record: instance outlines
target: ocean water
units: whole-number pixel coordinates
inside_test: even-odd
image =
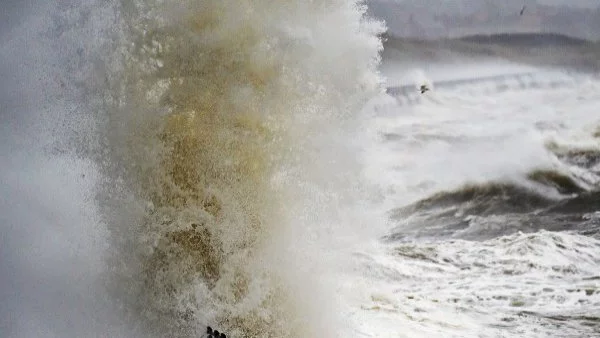
[[[600,83],[593,62],[594,45],[584,45],[541,55],[507,43],[481,52],[481,42],[449,41],[434,47],[407,41],[381,41],[384,23],[364,16],[366,8],[352,1],[82,1],[19,3],[2,31],[1,158],[0,337],[202,337],[208,325],[234,337],[576,337],[600,335],[600,196],[597,189],[600,182]],[[416,89],[426,83],[432,90],[422,95]]]
[[[360,320],[374,336],[398,336],[415,337],[429,335],[449,337],[590,337],[598,335],[598,266],[600,255],[598,212],[598,118],[595,112],[600,102],[597,94],[598,82],[585,75],[564,75],[564,86],[544,87],[544,79],[556,79],[557,73],[539,70],[537,88],[523,89],[518,84],[496,91],[482,88],[485,84],[479,81],[453,88],[432,90],[419,103],[409,104],[405,101],[382,101],[371,128],[379,137],[368,157],[369,176],[383,191],[383,210],[396,224],[384,238],[380,254],[360,253],[358,258],[362,265],[365,298],[370,297],[370,303],[360,303]]]
[[[509,37],[501,44],[475,43],[467,46],[461,41],[422,43],[398,40],[392,43],[382,66],[388,82],[390,95],[370,102],[371,117],[364,125],[373,136],[371,146],[366,148],[366,178],[379,187],[382,195],[381,212],[387,214],[393,225],[375,251],[356,252],[363,294],[358,292],[355,317],[369,336],[392,337],[438,336],[443,337],[591,337],[600,334],[598,313],[600,304],[598,265],[600,257],[599,226],[600,140],[598,136],[599,81],[594,67],[586,68],[582,49],[598,50],[592,43],[565,50],[564,45],[549,43],[540,49],[538,64],[521,42],[512,44]],[[422,62],[402,56],[402,50],[411,55],[421,55]],[[433,89],[422,95],[417,89],[424,83]],[[532,36],[542,42],[545,36]],[[351,291],[357,284],[349,283]]]

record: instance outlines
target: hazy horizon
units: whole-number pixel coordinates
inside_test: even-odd
[[[395,36],[431,39],[457,37],[478,34],[513,33],[556,33],[591,40],[600,40],[600,4],[596,1],[581,1],[576,4],[560,0],[517,0],[500,3],[483,0],[459,0],[455,1],[439,0],[370,0],[368,4],[370,13],[374,16],[385,21],[389,33]],[[525,8],[522,14],[523,5]]]

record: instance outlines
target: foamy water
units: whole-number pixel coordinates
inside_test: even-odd
[[[522,217],[500,214],[483,217],[461,214],[450,204],[447,211],[466,222],[464,229],[449,228],[443,219],[425,229],[419,229],[419,218],[397,219],[395,233],[405,238],[399,242],[391,242],[378,248],[379,252],[357,252],[357,282],[350,283],[346,291],[356,301],[352,315],[366,337],[423,337],[431,335],[449,337],[499,337],[510,335],[525,337],[569,337],[592,336],[598,333],[599,288],[597,267],[600,262],[600,243],[596,234],[593,238],[574,233],[541,231],[533,234],[522,233],[518,229],[527,229]],[[565,149],[598,151],[597,127],[600,98],[597,93],[598,83],[589,76],[562,74],[564,87],[549,88],[546,84],[557,79],[557,71],[538,70],[539,87],[523,90],[517,83],[500,92],[484,93],[478,80],[453,88],[441,88],[426,94],[419,104],[408,105],[386,97],[373,104],[374,116],[369,125],[375,138],[367,156],[367,176],[384,190],[384,212],[443,191],[458,189],[467,184],[489,184],[493,182],[514,182],[553,199],[564,199],[554,190],[528,182],[527,174],[536,170],[552,170],[574,177],[584,177],[591,185],[581,184],[593,190],[598,188],[598,166],[590,172],[558,160],[552,149],[557,142]],[[478,236],[486,238],[486,233],[507,233],[499,237],[481,241],[465,241],[459,238]],[[597,211],[582,216],[588,219],[597,219]],[[552,218],[547,218],[549,228],[556,221]]]

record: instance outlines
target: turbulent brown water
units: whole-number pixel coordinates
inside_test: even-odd
[[[102,116],[97,128],[102,136],[104,154],[99,157],[107,182],[102,184],[100,196],[113,244],[111,288],[123,305],[125,315],[140,319],[149,334],[196,337],[209,324],[239,337],[303,337],[321,329],[322,321],[302,307],[309,307],[290,284],[296,258],[282,243],[289,243],[283,236],[293,226],[288,219],[295,209],[304,207],[304,194],[295,186],[327,178],[306,165],[313,160],[321,161],[332,150],[325,150],[327,126],[344,125],[378,87],[375,71],[379,41],[369,30],[377,31],[376,25],[361,18],[361,9],[352,3],[337,1],[318,3],[297,3],[218,1],[154,2],[125,2],[121,5],[118,29],[104,75],[107,81],[98,89],[103,93],[99,106]],[[332,30],[337,23],[348,26],[345,39]],[[329,48],[328,34],[336,34],[336,46]]]

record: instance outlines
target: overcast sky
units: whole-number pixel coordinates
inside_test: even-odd
[[[368,0],[371,13],[376,17],[384,20],[388,28],[388,33],[400,37],[406,37],[432,39],[444,37],[453,37],[476,34],[511,33],[557,33],[592,40],[600,40],[600,0]],[[557,12],[536,11],[536,5],[559,6],[567,6]],[[522,17],[520,12],[524,4],[528,7]],[[490,14],[486,18],[485,13]]]
[[[538,0],[538,4],[555,5],[567,6],[576,7],[588,7],[592,8],[599,7],[600,5],[600,1],[598,0]]]
[[[600,7],[600,0],[537,0],[537,4],[552,5],[562,6],[579,7],[586,7],[591,8]],[[498,3],[508,3],[513,4],[520,3],[524,4],[527,3],[536,2],[536,0],[498,0]],[[419,0],[369,0],[375,2],[407,2],[409,1],[416,2]],[[472,1],[478,1],[478,0],[438,0],[439,2],[452,3]],[[485,2],[490,0],[479,0],[481,2]]]

